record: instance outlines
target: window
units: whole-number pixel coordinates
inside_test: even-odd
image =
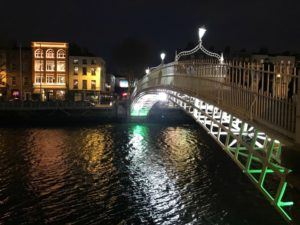
[[[54,58],[54,50],[52,49],[48,49],[46,52],[46,58]]]
[[[57,58],[66,58],[66,54],[64,50],[62,49],[61,49],[57,51]]]
[[[82,68],[82,73],[83,75],[87,75],[87,68],[85,67]]]
[[[15,86],[16,84],[16,77],[14,76],[12,76],[12,85]]]
[[[82,80],[82,89],[87,89],[87,80]]]
[[[63,61],[57,61],[57,71],[64,72],[65,72],[65,68],[66,70],[65,66],[65,62]]]
[[[55,71],[55,62],[53,61],[47,61],[46,64],[46,71]]]
[[[96,68],[91,68],[91,75],[96,75]]]
[[[96,64],[96,60],[94,59],[92,59],[91,62],[92,65],[95,65]]]
[[[13,63],[11,65],[11,70],[14,71],[16,70],[16,65],[17,64]]]
[[[96,90],[96,80],[91,80],[91,88],[92,90]]]
[[[29,84],[29,80],[27,76],[25,76],[24,79],[24,85],[28,85]]]
[[[52,73],[51,75],[47,74],[46,77],[46,83],[50,83],[50,84],[54,83],[54,79],[55,81],[54,76]]]
[[[65,75],[58,75],[57,80],[58,80],[57,83],[61,84],[65,84]]]
[[[73,64],[78,64],[79,60],[78,62],[78,59],[74,59],[73,62]]]
[[[77,67],[79,66],[75,66],[74,69],[74,75],[78,75],[79,68]]]
[[[35,58],[43,58],[43,50],[39,49],[35,50]]]
[[[83,59],[82,62],[82,64],[87,64],[87,59]]]
[[[79,80],[75,79],[73,81],[73,89],[78,89],[78,81]]]
[[[40,60],[35,60],[35,71],[44,71],[44,62]]]
[[[40,84],[42,80],[43,83],[43,76],[42,78],[41,73],[40,75],[39,73],[35,75],[35,83],[36,83]]]

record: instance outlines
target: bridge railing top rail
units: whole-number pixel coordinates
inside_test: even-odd
[[[210,77],[213,79],[220,78],[225,78],[221,81],[230,86],[242,88],[262,95],[278,99],[291,98],[297,94],[298,82],[297,68],[292,64],[269,64],[234,61],[227,61],[221,64],[216,60],[191,60],[187,61],[182,61],[174,62],[158,66],[158,67],[152,70],[139,81],[138,85],[148,81],[150,79],[161,76],[169,76],[188,75],[200,77]],[[216,81],[220,82],[219,79]]]

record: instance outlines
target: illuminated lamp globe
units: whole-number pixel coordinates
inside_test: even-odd
[[[146,74],[149,74],[150,73],[150,69],[148,68],[145,70]]]
[[[206,29],[203,25],[201,28],[200,26],[198,33],[200,41],[202,40],[202,38],[204,35],[206,31]]]
[[[165,53],[161,53],[160,56],[162,61],[164,61],[164,60],[166,56],[166,54]]]

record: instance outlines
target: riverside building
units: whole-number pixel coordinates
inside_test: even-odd
[[[69,56],[69,95],[72,100],[77,101],[81,101],[88,100],[97,103],[101,100],[100,99],[101,94],[105,89],[105,63],[103,59],[99,57],[83,56]]]
[[[43,101],[56,100],[64,100],[66,95],[67,88],[68,64],[68,43],[58,42],[32,42],[32,52],[33,56],[32,65],[32,70],[33,96],[35,99],[39,99]]]

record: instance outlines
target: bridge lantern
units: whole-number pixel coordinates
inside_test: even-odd
[[[166,55],[163,51],[160,55],[162,62],[164,61]]]
[[[206,31],[206,29],[203,25],[202,27],[200,27],[198,32],[200,41],[202,40],[202,38],[204,35]]]

